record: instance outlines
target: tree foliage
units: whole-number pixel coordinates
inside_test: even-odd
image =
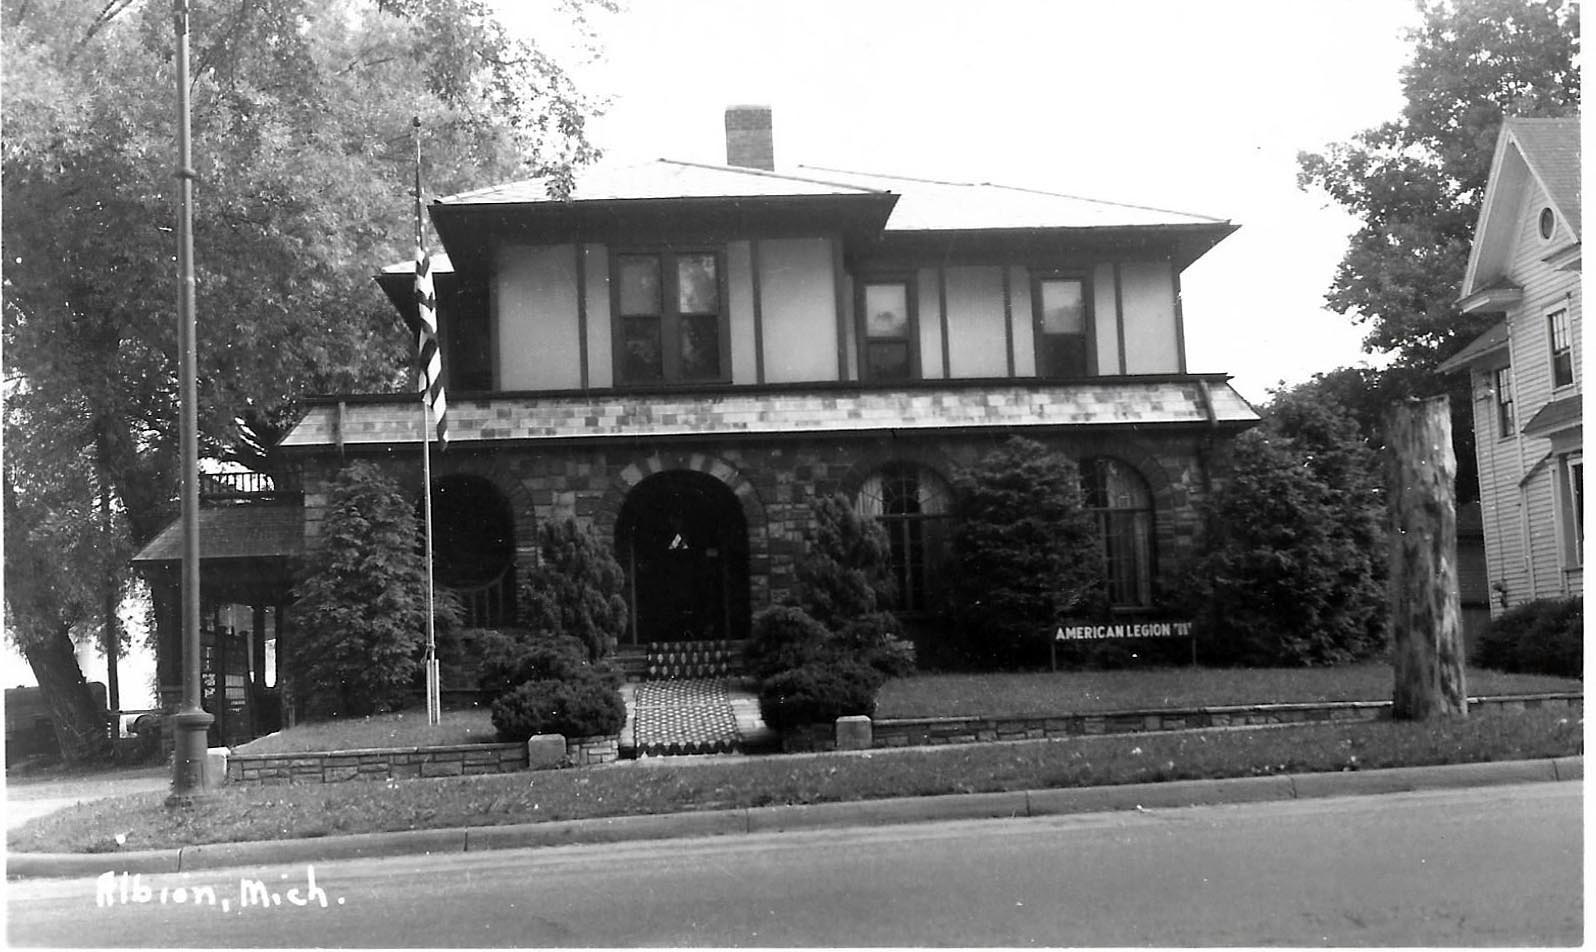
[[[418,673],[425,643],[426,604],[424,556],[418,545],[420,528],[413,506],[388,477],[371,463],[355,462],[342,471],[329,488],[327,509],[317,541],[306,557],[291,612],[295,635],[286,647],[296,693],[304,697],[310,716],[365,715],[402,706]]]
[[[1234,445],[1234,470],[1204,507],[1206,532],[1188,584],[1201,652],[1205,661],[1254,665],[1334,664],[1366,657],[1384,646],[1388,613],[1385,595],[1384,512],[1378,464],[1346,410],[1315,393],[1277,394],[1261,426],[1238,437]]]
[[[1089,611],[1102,596],[1102,579],[1096,523],[1083,507],[1078,467],[1072,460],[1033,441],[1013,437],[956,478],[955,528],[953,535],[954,615],[975,661],[992,666],[1006,666],[1042,660],[1050,632],[1068,615]]]
[[[539,561],[526,575],[519,590],[520,623],[537,635],[547,637],[562,636],[576,639],[585,646],[592,661],[609,655],[627,630],[628,612],[624,596],[624,574],[611,549],[588,528],[572,519],[543,523],[538,532]]]
[[[483,0],[219,0],[192,5],[192,111],[201,452],[231,456],[242,442],[236,419],[268,434],[291,421],[303,393],[408,387],[409,342],[369,278],[374,268],[412,254],[413,116],[423,121],[426,184],[443,193],[525,174],[560,174],[591,155],[583,124],[592,107],[547,53],[506,34]],[[87,492],[107,491],[122,519],[123,549],[147,543],[174,515],[178,474],[176,71],[170,3],[2,0],[0,22],[6,94],[0,105],[0,194],[8,446],[32,477],[15,483],[24,496],[64,465],[79,470],[60,484],[79,491],[70,501],[55,496],[58,517],[93,516]]]
[[[1327,299],[1333,309],[1369,326],[1367,348],[1398,353],[1401,362],[1430,369],[1489,326],[1489,318],[1461,315],[1455,307],[1498,133],[1504,118],[1574,115],[1580,103],[1578,6],[1563,0],[1444,0],[1422,4],[1423,23],[1410,34],[1414,52],[1401,77],[1405,105],[1400,116],[1318,153],[1301,153],[1299,184],[1321,190],[1361,222],[1337,271]]]
[[[873,613],[892,605],[895,584],[892,577],[890,542],[884,529],[877,521],[861,517],[844,496],[820,496],[811,503],[807,535],[807,546],[796,567],[796,597],[799,605],[818,622],[834,630],[853,618]]]

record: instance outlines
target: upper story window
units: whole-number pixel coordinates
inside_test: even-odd
[[[931,469],[906,463],[891,463],[872,474],[860,489],[856,508],[861,516],[875,519],[883,525],[889,537],[892,568],[897,588],[895,609],[899,611],[922,611],[930,607],[930,595],[938,588],[948,552],[951,504],[951,492],[947,483]]]
[[[729,379],[727,314],[725,309],[720,256],[710,251],[617,254],[614,267],[617,325],[617,381],[624,384],[719,382]]]
[[[1046,378],[1084,377],[1093,373],[1088,282],[1081,277],[1043,275],[1034,279],[1032,295],[1036,341],[1037,375]]]
[[[1538,224],[1538,229],[1541,239],[1550,240],[1555,232],[1556,217],[1552,207],[1543,207],[1539,213]]]
[[[919,376],[914,284],[909,279],[863,279],[860,284],[857,308],[861,346],[861,377],[868,381],[899,381],[915,379]]]
[[[1554,389],[1572,385],[1574,378],[1568,310],[1559,309],[1548,314],[1548,326],[1553,384]]]
[[[1514,425],[1514,400],[1510,367],[1503,367],[1492,372],[1493,376],[1499,438],[1506,439],[1513,435]]]
[[[1563,455],[1559,458],[1558,489],[1558,511],[1562,526],[1564,566],[1570,568],[1582,566],[1583,557],[1583,465],[1582,451]]]
[[[1083,461],[1080,473],[1085,506],[1096,515],[1101,542],[1108,598],[1112,607],[1147,607],[1152,603],[1153,546],[1153,504],[1151,494],[1143,477],[1125,462],[1110,458],[1096,458]]]

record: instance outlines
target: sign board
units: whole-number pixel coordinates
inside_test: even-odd
[[[1103,625],[1099,624],[1066,624],[1059,627],[1055,633],[1053,641],[1058,642],[1083,641],[1109,639],[1151,638],[1183,638],[1192,636],[1192,623],[1188,621],[1138,621],[1121,624]]]

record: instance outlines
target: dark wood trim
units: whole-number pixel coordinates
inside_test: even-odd
[[[1128,355],[1126,347],[1126,338],[1123,299],[1122,265],[1117,261],[1112,264],[1116,333],[1118,353],[1118,370],[1121,375],[1128,373]]]
[[[1015,339],[1014,340],[1011,277],[1010,267],[1005,265],[1002,269],[1002,290],[1004,321],[1007,366],[1007,375],[1011,378],[1015,376],[1016,370]]]
[[[947,380],[952,378],[951,372],[947,294],[946,267],[940,264],[936,270],[938,283],[939,315],[941,338],[942,379]]]
[[[1171,259],[1168,263],[1171,270],[1175,324],[1177,339],[1178,368],[1181,373],[1187,373],[1187,354],[1185,334],[1180,273]]]
[[[577,241],[574,245],[576,264],[575,270],[577,289],[577,311],[579,342],[580,387],[584,390],[590,389],[588,330],[587,279],[586,278],[586,244]]]
[[[753,329],[755,353],[756,382],[761,385],[765,383],[765,360],[763,326],[761,265],[760,250],[760,239],[753,238],[749,240],[749,258]]]
[[[842,237],[834,234],[830,239],[834,286],[835,327],[837,336],[836,343],[838,366],[837,379],[842,382],[849,379],[847,372],[847,304],[846,273],[844,267],[844,252]]]

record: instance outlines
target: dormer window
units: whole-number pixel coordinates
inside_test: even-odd
[[[617,254],[614,267],[617,322],[616,375],[623,384],[722,382],[728,378],[727,333],[719,254],[709,251]]]

